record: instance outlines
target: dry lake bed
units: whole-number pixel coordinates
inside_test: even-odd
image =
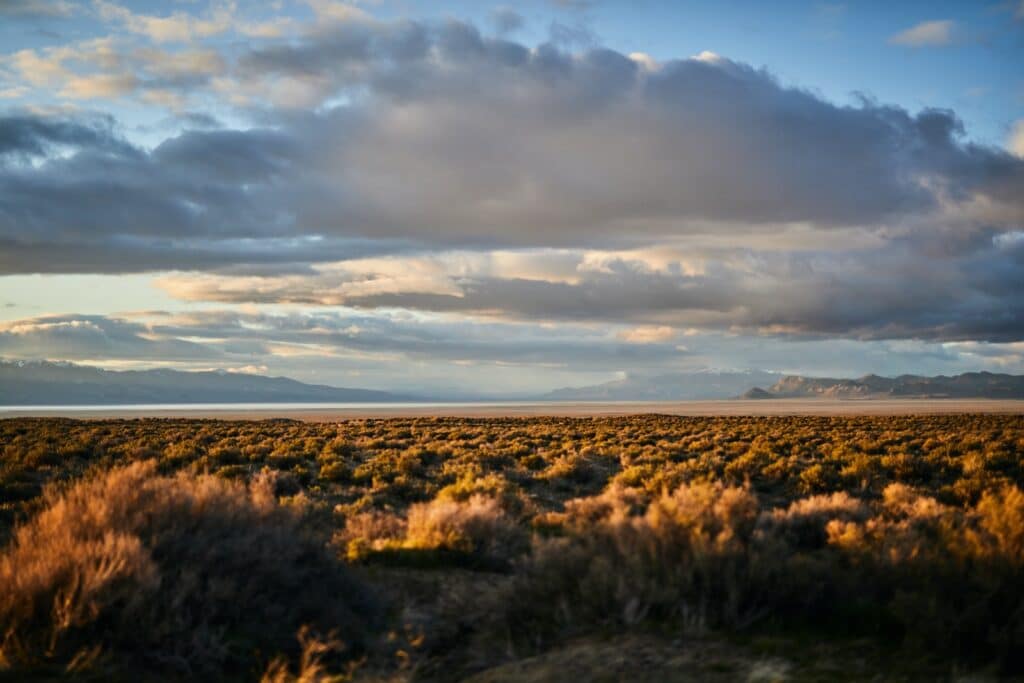
[[[123,418],[144,417],[214,418],[223,419],[266,419],[279,417],[311,421],[330,421],[344,419],[418,417],[468,417],[611,416],[650,414],[690,416],[854,415],[1001,414],[1024,414],[1024,400],[970,399],[871,399],[849,400],[814,399],[775,399],[771,400],[709,400],[687,401],[601,402],[389,403],[373,404],[190,404],[79,406],[0,406],[0,418],[23,417]]]

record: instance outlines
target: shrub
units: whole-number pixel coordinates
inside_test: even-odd
[[[602,625],[630,625],[646,619],[668,619],[681,622],[687,629],[700,630],[710,625],[743,625],[759,612],[757,596],[763,588],[747,551],[752,541],[758,510],[756,496],[745,488],[724,486],[720,483],[686,484],[653,500],[640,515],[629,514],[636,504],[635,492],[620,489],[591,500],[574,501],[566,507],[572,533],[569,537],[539,540],[506,599],[507,628],[514,633],[529,633],[533,638]]]
[[[863,521],[831,521],[827,528],[830,545],[852,561],[847,571],[862,597],[885,609],[886,615],[900,625],[906,640],[931,648],[939,647],[967,658],[989,658],[1008,670],[1024,671],[1024,557],[1024,495],[1016,486],[985,494],[974,509],[951,508],[904,485],[894,483],[885,489],[882,503],[875,516]]]
[[[480,555],[500,561],[507,561],[524,552],[528,545],[525,533],[503,510],[498,500],[480,495],[474,495],[464,502],[442,499],[411,506],[408,512],[405,545],[410,548],[430,549],[439,548]]]
[[[348,557],[354,560],[366,558],[375,552],[394,555],[398,551],[444,551],[473,558],[497,568],[507,566],[511,560],[529,549],[528,534],[506,513],[497,499],[481,495],[474,495],[467,500],[459,501],[441,497],[429,502],[410,505],[405,519],[396,514],[373,511],[353,515],[346,520],[345,531],[334,540],[345,544]]]
[[[767,536],[780,540],[793,547],[807,549],[815,549],[824,546],[828,540],[827,525],[834,520],[847,521],[863,521],[870,516],[870,508],[863,502],[843,492],[826,495],[817,495],[795,501],[784,509],[776,509],[762,515],[758,525],[760,530]]]
[[[336,563],[321,544],[303,532],[299,510],[277,506],[271,476],[261,476],[248,487],[210,476],[156,476],[152,463],[137,463],[85,480],[64,491],[48,490],[45,509],[15,532],[13,541],[0,557],[0,663],[16,671],[47,670],[161,671],[176,670],[181,674],[211,676],[250,669],[264,655],[295,650],[294,634],[306,623],[323,632],[336,628],[353,651],[363,644],[375,626],[378,609],[371,595]]]

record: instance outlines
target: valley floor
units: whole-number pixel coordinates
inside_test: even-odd
[[[1024,400],[980,399],[831,399],[797,398],[795,399],[662,401],[438,403],[396,404],[299,404],[238,405],[108,406],[21,407],[0,405],[0,419],[22,417],[72,417],[81,419],[184,418],[193,419],[260,420],[278,417],[313,422],[325,422],[350,419],[434,417],[489,418],[514,417],[609,417],[651,414],[685,416],[865,416],[987,414],[1024,415]]]
[[[938,413],[907,415],[681,415],[373,418],[338,420],[89,419],[25,418],[0,420],[0,679],[59,678],[72,674],[110,680],[425,681],[615,681],[1022,680],[1024,664],[1024,414]]]

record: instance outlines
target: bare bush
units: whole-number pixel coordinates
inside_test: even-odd
[[[334,673],[324,661],[332,655],[343,652],[345,648],[344,643],[334,637],[321,638],[311,633],[307,626],[299,630],[297,638],[301,647],[301,655],[297,668],[293,670],[287,657],[279,656],[272,661],[261,678],[261,683],[343,683],[351,680],[351,671],[347,670],[343,673]]]

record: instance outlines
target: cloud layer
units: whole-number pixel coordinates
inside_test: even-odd
[[[668,327],[570,324],[547,326],[524,323],[472,322],[456,317],[433,319],[407,313],[371,314],[348,311],[309,313],[265,313],[224,309],[189,313],[146,312],[120,316],[52,315],[0,323],[0,356],[13,359],[64,359],[119,369],[168,365],[185,369],[221,369],[289,376],[304,380],[344,386],[387,387],[434,396],[475,394],[508,395],[512,392],[534,395],[563,386],[593,384],[630,372],[642,375],[694,370],[709,366],[729,368],[757,367],[771,370],[834,376],[864,374],[864,367],[879,373],[900,374],[910,365],[925,373],[954,372],[976,369],[1024,372],[1024,344],[947,343],[823,340],[791,340],[768,344],[756,337],[674,330]]]
[[[170,240],[218,243],[228,253],[238,239],[383,238],[461,245],[575,246],[648,240],[704,232],[741,233],[805,222],[821,229],[867,225],[880,227],[975,200],[1020,218],[1024,162],[1006,153],[961,142],[961,125],[951,112],[928,110],[916,114],[866,101],[857,107],[837,107],[807,92],[782,86],[769,74],[713,55],[653,65],[602,48],[572,55],[547,44],[534,48],[482,35],[469,25],[451,22],[435,28],[409,22],[393,24],[355,21],[307,38],[248,51],[237,59],[223,88],[246,88],[270,102],[279,80],[310,91],[301,110],[282,104],[263,112],[264,127],[183,132],[146,151],[132,146],[113,133],[72,121],[6,116],[0,123],[5,194],[0,229],[10,249],[67,245],[151,246],[156,267],[164,267]],[[194,93],[199,84],[185,77],[179,87]]]
[[[1024,341],[1024,158],[970,141],[954,112],[932,109],[913,112],[865,98],[852,106],[839,106],[808,90],[787,86],[769,73],[709,52],[668,62],[598,47],[576,50],[554,43],[528,45],[512,41],[523,19],[507,12],[496,15],[494,36],[464,22],[381,21],[346,5],[312,2],[319,20],[301,25],[292,20],[239,21],[229,4],[203,13],[154,17],[100,1],[98,16],[123,30],[118,36],[14,53],[3,68],[18,87],[48,89],[78,108],[10,109],[0,114],[0,274],[155,272],[164,290],[185,301],[358,309],[362,334],[349,335],[314,317],[298,325],[326,325],[323,342],[361,353],[398,353],[450,361],[554,363],[569,347],[536,338],[473,345],[473,325],[565,324],[573,329],[608,323],[618,326],[593,346],[593,365],[661,362],[678,356],[684,330],[808,339],[917,340],[940,343],[1011,344]],[[31,319],[0,330],[0,353],[20,353],[26,340],[70,358],[92,357],[106,347],[123,349],[123,359],[159,358],[211,362],[237,359],[223,346],[189,343],[196,326],[153,321],[145,330],[113,318]],[[172,133],[132,136],[123,120],[85,108],[112,100],[165,107],[178,118]],[[237,317],[228,336],[260,357],[312,342],[270,319],[243,323]],[[892,42],[915,46],[949,43],[953,24],[930,21],[895,36]],[[375,311],[424,311],[460,343],[423,323],[401,327]],[[37,4],[20,2],[10,8],[27,12]],[[207,39],[243,35],[245,43]]]

